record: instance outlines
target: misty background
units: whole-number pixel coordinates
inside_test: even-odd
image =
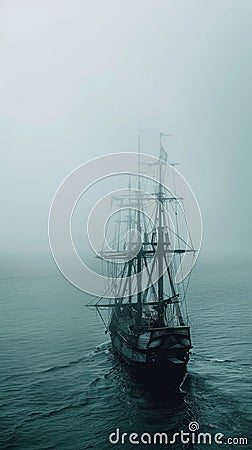
[[[171,161],[179,161],[178,169],[190,184],[198,199],[203,216],[203,236],[202,259],[249,258],[251,254],[250,224],[251,220],[251,101],[252,73],[251,46],[252,30],[251,21],[252,1],[189,1],[109,0],[105,1],[57,0],[32,1],[2,0],[0,4],[0,73],[1,95],[0,109],[1,187],[2,205],[1,230],[1,256],[22,255],[49,255],[47,224],[50,205],[56,189],[68,173],[91,158],[111,152],[137,151],[137,127],[143,128],[142,151],[158,157],[159,151],[159,131],[169,132],[173,136],[163,141]]]

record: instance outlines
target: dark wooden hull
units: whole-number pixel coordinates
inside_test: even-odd
[[[118,327],[118,323],[111,324],[110,329],[110,335],[113,348],[118,354],[128,365],[131,371],[138,377],[139,381],[155,386],[157,384],[162,385],[171,390],[179,388],[186,374],[186,368],[189,358],[189,352],[191,347],[190,332],[189,327],[165,327],[149,329],[133,336]]]

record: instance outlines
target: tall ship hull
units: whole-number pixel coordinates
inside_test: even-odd
[[[167,388],[178,388],[182,382],[186,373],[186,369],[189,358],[190,350],[192,347],[190,333],[190,327],[186,326],[174,327],[147,327],[138,333],[130,332],[130,326],[129,321],[125,320],[125,317],[118,318],[116,312],[114,312],[109,326],[109,331],[113,349],[126,363],[133,372],[138,375],[143,383],[154,384],[158,381],[160,383],[165,384]]]

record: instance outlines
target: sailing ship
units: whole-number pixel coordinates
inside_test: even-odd
[[[170,389],[179,388],[184,378],[192,344],[186,304],[186,294],[190,276],[180,284],[175,283],[176,272],[181,265],[181,260],[185,252],[195,253],[191,242],[187,242],[179,232],[179,211],[183,213],[181,206],[183,199],[176,197],[176,185],[173,186],[173,194],[164,189],[162,182],[167,161],[167,153],[162,144],[161,139],[164,134],[160,133],[160,154],[155,163],[147,168],[153,181],[153,215],[147,219],[144,213],[146,194],[142,189],[141,168],[140,136],[138,137],[139,175],[131,177],[127,191],[116,195],[114,199],[120,206],[119,217],[114,221],[110,250],[101,250],[100,257],[105,265],[105,273],[112,274],[114,281],[107,287],[107,291],[115,293],[108,301],[109,294],[90,305],[96,308],[111,339],[112,348],[143,381],[158,383],[164,382]],[[143,278],[142,271],[144,267],[146,271],[147,283],[142,291]],[[167,211],[173,218],[174,228],[167,218]],[[148,210],[152,209],[148,195]],[[157,281],[152,283],[155,274],[158,274]],[[136,234],[126,232],[135,228]],[[182,229],[187,227],[186,217]],[[132,189],[133,183],[137,189]],[[132,282],[132,274],[135,278]]]

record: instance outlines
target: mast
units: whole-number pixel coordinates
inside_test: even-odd
[[[128,295],[129,304],[131,304],[132,300],[132,282],[130,276],[131,278],[132,272],[132,268],[133,262],[131,259],[128,263],[128,271],[127,275],[129,278],[129,297]],[[131,230],[132,222],[132,218],[131,209],[129,209],[128,222],[128,229]],[[129,249],[131,252],[131,236],[129,239]],[[130,189],[131,187],[131,179],[129,178],[128,188]]]
[[[163,231],[162,208],[162,187],[161,183],[162,179],[162,163],[160,158],[159,165],[159,187],[158,198],[159,202],[158,205],[158,240],[159,244],[158,257],[158,272],[159,276],[158,283],[158,301],[162,303],[163,297],[163,287],[164,283],[163,276],[163,245],[164,247],[163,238]],[[162,316],[163,312],[160,307],[158,312],[159,316],[159,320]]]
[[[120,218],[120,222],[126,222],[128,230],[132,230],[132,223],[134,222],[136,226],[138,234],[138,239],[141,243],[138,253],[125,262],[123,270],[119,275],[120,281],[119,298],[116,298],[114,306],[118,305],[122,308],[130,305],[133,309],[129,309],[124,311],[134,311],[134,314],[130,312],[132,319],[134,316],[134,326],[137,331],[142,318],[143,309],[149,312],[147,305],[153,306],[157,314],[159,326],[165,326],[171,320],[176,320],[180,326],[184,326],[185,323],[180,305],[179,295],[177,287],[174,280],[174,272],[175,268],[174,263],[170,266],[169,254],[180,254],[189,251],[193,251],[193,249],[169,248],[169,236],[170,232],[165,213],[165,205],[167,201],[176,201],[180,199],[173,196],[167,196],[166,192],[162,184],[168,155],[162,144],[161,139],[164,133],[160,133],[160,153],[159,160],[153,164],[156,166],[156,181],[158,185],[155,191],[155,197],[159,200],[153,208],[154,223],[156,224],[156,231],[152,232],[151,239],[149,239],[150,231],[148,233],[149,222],[146,226],[145,217],[141,212],[145,197],[141,192],[141,165],[141,149],[140,132],[143,130],[138,129],[138,138],[137,142],[138,154],[138,167],[136,173],[136,183],[138,191],[134,194],[130,193],[131,181],[129,178],[128,190],[129,206],[131,206],[131,201],[134,200],[134,209],[136,205],[138,207],[133,216],[130,208],[126,221]],[[119,248],[119,236],[116,251],[106,251],[102,253],[115,258],[120,262],[120,258],[124,258],[125,254],[130,254],[132,247],[136,240],[129,235],[128,249],[124,249]],[[147,288],[142,292],[143,283],[142,276],[142,270],[145,266],[148,279]],[[152,278],[157,269],[158,279],[152,283]],[[117,196],[115,200],[123,202],[125,194],[121,196]],[[98,304],[102,308],[111,307],[111,304]],[[131,277],[134,272],[135,280],[133,285]],[[133,286],[137,288],[137,295],[134,291]],[[152,264],[147,263],[149,257]],[[128,286],[128,291],[125,297],[124,295]],[[148,300],[154,296],[154,301]],[[128,298],[124,304],[123,298]],[[169,319],[167,315],[169,312]]]
[[[162,189],[162,160],[167,161],[168,157],[167,153],[162,144],[161,140],[163,135],[171,136],[160,132],[160,146],[159,169],[159,187],[158,198],[159,202],[158,207],[158,215],[159,219],[158,228],[159,250],[158,259],[158,271],[159,275],[158,286],[158,301],[162,303],[162,308],[163,309],[159,308],[159,320],[164,317],[164,305],[163,301],[164,291],[164,286],[163,265],[165,260],[166,269],[170,285],[172,298],[177,298],[178,296],[175,289],[173,280],[169,265],[166,259],[166,255],[164,249],[163,231],[165,224],[163,224],[163,203],[165,200]],[[178,302],[176,302],[175,307],[178,317],[180,325],[184,326],[184,322]],[[167,232],[167,241],[169,241],[169,237]]]
[[[137,291],[138,289],[137,298],[137,302],[138,306],[137,311],[137,321],[141,321],[140,320],[142,316],[142,294],[141,290],[142,286],[142,281],[140,273],[141,273],[142,265],[142,256],[141,254],[142,246],[141,244],[141,248],[137,256]],[[140,236],[141,236],[141,223],[140,202],[140,190],[141,186],[140,177],[140,129],[138,129],[138,198],[137,196],[138,203],[137,208],[138,206],[137,213],[137,230]]]
[[[167,153],[162,144],[161,139],[163,135],[171,136],[160,132],[160,154],[159,177],[159,236],[161,250],[160,255],[158,259],[159,269],[159,273],[162,274],[163,272],[163,260],[165,260],[165,263],[170,285],[172,297],[177,298],[178,296],[175,289],[173,280],[170,268],[167,262],[166,255],[164,252],[163,231],[162,222],[162,213],[163,203],[164,199],[162,193],[161,178],[162,172],[161,174],[162,158],[166,163],[168,158]],[[184,326],[185,325],[181,310],[178,301],[174,305],[178,318],[180,326]],[[163,275],[160,276],[158,283],[158,300],[161,301],[163,300]],[[167,233],[167,239],[169,242],[169,237]],[[163,311],[158,314],[163,315]]]

